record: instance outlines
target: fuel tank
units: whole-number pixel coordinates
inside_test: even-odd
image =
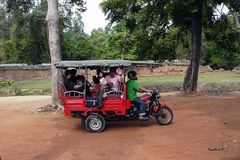
[[[147,94],[140,96],[139,98],[143,100],[145,102],[151,101],[151,95]]]

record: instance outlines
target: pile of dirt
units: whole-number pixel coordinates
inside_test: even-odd
[[[64,111],[64,107],[61,105],[47,104],[49,105],[42,106],[37,108],[36,111],[37,112],[41,112],[39,113],[44,112],[52,112],[63,113]]]
[[[220,84],[213,83],[211,84],[202,84],[198,86],[198,91],[201,93],[219,94],[223,94],[236,91],[240,91],[240,83],[236,83]]]
[[[209,66],[211,65],[208,65],[204,66],[200,66],[200,73],[204,73],[213,72],[213,69]]]
[[[155,75],[153,76],[159,75],[157,76],[162,75],[180,75],[178,74],[182,75],[185,74],[186,70],[187,70],[187,66],[183,65],[182,66],[170,65],[162,65],[164,66],[160,66],[156,68],[147,67],[143,66],[144,67],[138,67],[135,69],[138,74],[142,76],[151,76]]]
[[[160,75],[185,75],[186,71],[188,66],[186,65],[169,65],[165,64],[167,65],[163,65],[156,68],[146,67],[137,67],[136,71],[137,71],[139,75],[144,76],[150,76],[155,75],[153,76]],[[208,65],[204,66],[200,66],[200,73],[204,73],[213,72],[213,69]]]
[[[238,73],[240,73],[240,66],[236,67],[233,69],[233,72]]]

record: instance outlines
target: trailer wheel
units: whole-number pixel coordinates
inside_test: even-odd
[[[86,119],[85,122],[85,126],[88,131],[93,133],[97,133],[101,132],[105,129],[106,123],[104,117],[102,115],[95,113],[90,114]]]

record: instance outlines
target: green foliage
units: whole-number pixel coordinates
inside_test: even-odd
[[[203,59],[203,63],[211,65],[214,69],[224,68],[225,69],[233,69],[235,66],[240,65],[240,43],[239,45],[240,37],[240,30],[233,27],[233,23],[229,17],[225,16],[224,16],[214,22],[214,28],[212,28],[206,29],[205,33],[205,37],[206,41],[203,45],[203,50],[205,54],[204,58]]]
[[[105,28],[94,29],[89,36],[84,31],[84,25],[82,21],[81,12],[86,10],[84,0],[62,0],[59,5],[60,21],[60,32],[62,55],[64,60],[106,59],[115,59],[146,60],[163,61],[167,59],[188,59],[191,51],[191,21],[192,15],[196,10],[196,6],[193,0],[185,1],[173,0],[175,1],[135,0],[105,0],[101,5],[102,9],[106,14],[112,25]],[[2,0],[0,3],[0,63],[23,63],[34,64],[50,62],[50,56],[48,46],[46,22],[45,19],[47,12],[47,0],[42,0],[38,1],[32,0]],[[210,65],[216,69],[220,68],[231,69],[235,66],[240,65],[239,46],[239,30],[235,28],[235,25],[231,14],[215,16],[215,12],[217,5],[222,3],[226,4],[231,11],[238,11],[239,5],[239,1],[222,0],[209,0],[204,3],[203,33],[202,58],[201,62],[205,65]],[[74,11],[76,6],[78,10]]]
[[[83,22],[80,20],[82,19],[80,14],[76,14],[78,15],[74,18],[73,19],[72,23],[69,25],[67,31],[61,33],[62,42],[61,43],[62,51],[62,55],[63,59],[75,60],[82,59],[87,59],[87,55],[88,56],[86,52],[90,51],[88,49],[87,36],[84,32],[83,30],[84,28]]]
[[[131,54],[133,59],[140,60],[147,60],[149,59],[157,61],[163,61],[167,59],[171,60],[177,58],[187,58],[190,48],[191,36],[189,31],[184,28],[189,28],[189,22],[191,18],[191,14],[194,6],[192,1],[170,1],[172,2],[164,1],[148,1],[144,0],[136,1],[126,1],[120,0],[112,1],[108,1],[104,1],[101,5],[103,10],[107,16],[113,26],[113,29],[115,29],[115,35],[118,36],[114,39],[115,43],[122,47],[120,51],[116,46],[116,48],[120,53],[125,51],[124,56],[127,52]],[[181,21],[181,25],[177,26],[176,24],[180,23]]]
[[[23,63],[34,64],[45,63],[50,62],[50,56],[48,46],[47,25],[45,20],[47,12],[47,0],[42,0],[38,1],[32,0],[4,0],[0,2],[0,23],[3,26],[0,31],[0,63]],[[84,11],[86,9],[84,7],[85,1],[81,0],[66,0],[61,2],[60,9],[61,24],[60,22],[61,35],[72,26],[72,9],[74,5],[78,5],[77,7],[80,11]],[[60,37],[63,39],[63,36]]]
[[[12,12],[11,11],[15,12],[19,11],[20,14],[20,12],[24,12],[26,13],[33,7],[34,1],[30,0],[7,0],[7,6],[8,12]]]
[[[0,20],[3,25],[5,29],[3,33],[0,37],[0,62],[5,63],[24,63],[35,64],[40,63],[43,61],[49,61],[48,54],[47,36],[45,19],[46,15],[46,0],[42,0],[40,4],[35,4],[36,1],[26,0],[17,0],[9,1],[11,0],[6,0],[6,4],[5,2],[1,4],[1,20]]]
[[[107,16],[114,28],[117,28],[115,34],[122,38],[116,40],[123,39],[125,43],[118,42],[117,44],[121,44],[121,49],[123,49],[127,52],[132,51],[131,54],[134,55],[135,59],[151,59],[157,61],[162,61],[166,59],[184,58],[189,58],[189,54],[191,51],[191,34],[193,14],[197,11],[197,1],[193,0],[185,1],[180,1],[176,0],[172,1],[134,0],[135,1],[115,0],[116,1],[106,0],[101,5],[103,10]],[[216,69],[219,68],[231,69],[240,64],[239,59],[239,34],[234,25],[229,18],[232,16],[222,15],[215,16],[218,5],[222,4],[227,5],[229,9],[238,11],[240,3],[240,1],[218,0],[210,0],[208,1],[204,1],[204,5],[203,12],[204,12],[203,21],[204,32],[203,53],[202,60],[203,64],[209,64]]]
[[[50,95],[51,93],[51,81],[49,80],[39,80],[21,81],[12,82],[14,81],[1,80],[3,81],[0,81],[0,95],[3,96],[17,96],[34,95]]]
[[[165,2],[155,1],[147,1],[143,0],[137,1],[129,1],[117,0],[115,1],[104,1],[101,5],[103,10],[112,24],[116,22],[116,26],[112,28],[116,30],[116,34],[113,38],[120,42],[115,45],[119,53],[125,57],[130,57],[134,59],[139,60],[152,59],[160,61],[163,59],[172,59],[176,57],[172,56],[174,53],[172,47],[169,43],[166,44],[162,37],[162,36],[166,31],[169,24],[168,16],[164,10],[164,6]],[[121,46],[119,50],[117,45]],[[128,56],[129,53],[134,56]],[[159,56],[159,54],[162,55],[164,56]],[[173,54],[168,54],[171,52]]]
[[[12,86],[14,82],[13,80],[0,80],[0,88],[4,88]]]

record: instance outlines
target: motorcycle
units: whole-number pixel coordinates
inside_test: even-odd
[[[141,99],[145,102],[146,106],[146,114],[149,119],[149,120],[153,117],[155,117],[156,120],[159,125],[169,125],[173,120],[173,113],[171,109],[169,108],[167,104],[162,104],[160,100],[161,98],[159,91],[154,90],[151,94],[147,94],[140,96],[140,100]],[[132,105],[128,112],[132,120],[137,120],[139,117],[139,107],[132,104]]]

